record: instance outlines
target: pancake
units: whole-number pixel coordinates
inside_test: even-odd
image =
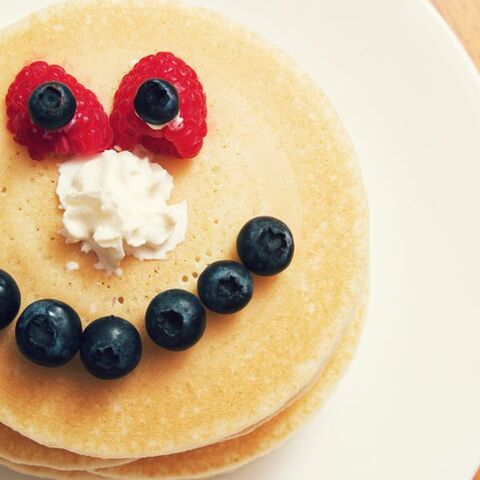
[[[359,309],[354,322],[349,328],[328,365],[308,392],[289,407],[255,430],[247,435],[196,450],[168,456],[143,459],[118,467],[96,470],[96,474],[109,478],[136,480],[170,480],[208,477],[240,467],[248,462],[265,455],[282,444],[324,404],[353,357],[359,338],[365,311],[363,302]]]
[[[124,464],[132,460],[104,459],[82,456],[60,449],[48,448],[32,441],[5,426],[0,423],[0,458],[12,463],[19,464],[27,464],[31,466],[45,467],[62,470],[87,470]]]
[[[126,318],[138,327],[144,340],[144,356],[138,369],[121,381],[103,382],[90,377],[77,359],[67,366],[53,370],[35,366],[23,358],[16,348],[13,327],[0,334],[0,361],[9,367],[0,371],[0,422],[40,444],[88,456],[108,458],[137,458],[170,454],[206,446],[245,432],[279,412],[301,392],[324,367],[352,318],[364,289],[367,260],[367,206],[358,166],[345,130],[327,99],[291,60],[247,30],[205,10],[168,2],[115,1],[71,2],[30,17],[0,34],[0,92],[5,92],[19,69],[35,59],[60,64],[95,92],[109,112],[120,79],[137,59],[160,50],[172,51],[195,68],[207,92],[210,131],[201,154],[191,162],[159,156],[155,159],[172,173],[176,183],[172,203],[186,200],[190,209],[187,239],[164,261],[139,262],[131,257],[123,262],[123,277],[109,277],[93,268],[94,257],[81,254],[78,245],[66,245],[59,234],[61,215],[55,195],[57,176],[56,158],[34,163],[3,128],[0,134],[1,267],[13,275],[22,290],[23,306],[39,298],[57,298],[75,307],[85,325],[101,316],[113,314]],[[162,352],[147,339],[143,324],[144,311],[153,295],[176,286],[195,291],[196,277],[211,261],[235,257],[235,236],[246,221],[262,213],[279,217],[291,227],[296,240],[296,257],[287,271],[274,278],[255,278],[255,297],[246,310],[228,317],[209,314],[206,336],[193,348],[183,353]],[[80,271],[68,271],[63,267],[70,261],[78,262]],[[1,110],[0,121],[5,125],[5,112]]]
[[[362,302],[353,324],[349,328],[328,365],[309,391],[293,404],[268,422],[249,434],[238,438],[196,450],[168,456],[139,460],[121,467],[96,470],[92,473],[107,478],[126,478],[131,480],[197,478],[213,475],[238,467],[254,458],[262,456],[281,444],[311,416],[326,400],[350,362],[358,342],[365,310]],[[54,478],[76,478],[77,472],[73,472],[73,477],[69,476],[72,472],[55,472],[51,469],[32,469],[25,465],[11,465],[10,467],[26,473]]]
[[[102,477],[95,474],[84,471],[63,471],[40,467],[35,467],[27,465],[15,464],[2,459],[0,459],[0,465],[1,465],[17,472],[41,478],[46,478],[62,480],[101,480]]]

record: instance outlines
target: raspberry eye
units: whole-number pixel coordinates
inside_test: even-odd
[[[207,132],[207,110],[205,93],[195,71],[181,59],[168,52],[162,52],[142,58],[122,80],[116,93],[110,121],[115,137],[115,143],[120,149],[132,151],[140,144],[152,152],[178,156],[182,158],[192,158],[200,152]]]
[[[38,61],[24,67],[18,74],[9,88],[6,99],[8,122],[7,126],[17,143],[27,147],[30,155],[35,160],[42,160],[49,155],[93,155],[113,147],[113,133],[106,113],[94,93],[81,84],[72,76],[66,73],[62,67]]]

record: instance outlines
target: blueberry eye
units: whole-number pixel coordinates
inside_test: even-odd
[[[33,122],[38,126],[47,130],[56,130],[62,128],[70,123],[74,118],[77,106],[76,100],[72,92],[68,86],[59,82],[49,82],[41,85],[34,90],[29,100],[29,112]]]
[[[143,119],[146,123],[157,126],[166,124],[176,118],[179,112],[179,99],[177,89],[170,83],[161,79],[152,79],[143,83],[138,90],[134,102],[135,110],[138,116]]]

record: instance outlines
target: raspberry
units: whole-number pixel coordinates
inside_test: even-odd
[[[66,73],[62,67],[55,65],[49,65],[41,60],[27,66],[21,70],[9,88],[6,99],[8,123],[7,128],[14,136],[15,141],[21,145],[27,146],[31,157],[35,160],[43,160],[48,154],[67,155],[91,155],[113,147],[113,133],[108,120],[108,116],[95,94],[83,86],[72,76]],[[30,116],[28,104],[33,91],[42,84],[52,81],[61,82],[70,88],[77,102],[77,106],[74,118],[67,126],[58,130],[46,130],[34,124]]]
[[[139,61],[129,73],[123,78],[115,96],[113,109],[110,120],[115,136],[115,144],[122,149],[131,151],[139,144],[156,153],[162,153],[176,155],[182,158],[190,158],[196,156],[203,146],[203,140],[207,133],[207,127],[206,118],[207,114],[206,97],[202,86],[194,70],[182,60],[168,52],[162,52],[148,56]],[[134,104],[136,94],[140,86],[145,82],[154,78],[165,80],[172,84],[177,90],[179,98],[179,118],[159,129],[153,129],[136,114]]]

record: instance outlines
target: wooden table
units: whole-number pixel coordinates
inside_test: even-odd
[[[431,0],[455,32],[474,61],[480,72],[480,0]],[[473,480],[480,480],[480,469],[479,469]]]
[[[432,0],[432,2],[437,8],[450,25],[461,41],[473,59],[480,71],[480,0]]]

